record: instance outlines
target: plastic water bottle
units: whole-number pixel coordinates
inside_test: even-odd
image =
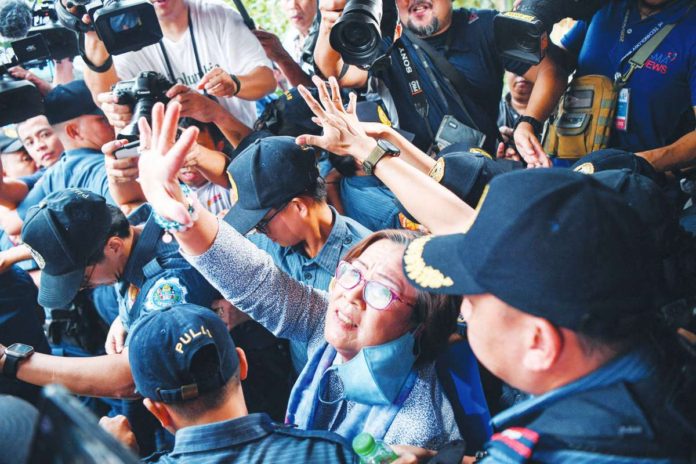
[[[375,440],[373,436],[367,432],[363,432],[354,438],[352,444],[353,449],[360,458],[360,462],[363,464],[387,464],[395,461],[398,457],[390,447],[381,440]]]

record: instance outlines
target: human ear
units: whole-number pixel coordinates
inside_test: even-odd
[[[240,380],[244,381],[247,377],[248,371],[248,364],[245,353],[242,349],[237,347],[236,349],[239,360],[239,370]]]
[[[176,433],[176,428],[173,420],[168,410],[163,403],[153,401],[146,397],[143,401],[145,407],[162,425],[165,429],[174,434]]]
[[[522,361],[523,365],[527,370],[535,372],[541,372],[549,370],[554,364],[558,358],[563,348],[563,339],[560,330],[548,321],[549,320],[534,317],[529,320],[524,330],[526,331],[524,338],[525,349]]]

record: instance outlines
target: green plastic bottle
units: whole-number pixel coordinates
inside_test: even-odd
[[[395,461],[398,457],[390,447],[381,440],[375,440],[373,436],[367,432],[363,432],[354,438],[352,444],[353,449],[360,458],[360,462],[363,464],[387,464]]]

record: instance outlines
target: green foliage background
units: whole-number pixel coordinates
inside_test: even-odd
[[[259,28],[272,32],[282,37],[285,33],[288,27],[288,22],[283,13],[278,0],[242,0],[243,4]],[[454,0],[454,4],[455,8],[464,7],[487,8],[492,8],[502,10],[510,9],[512,4],[512,0]],[[228,3],[234,6],[232,0],[224,0]]]

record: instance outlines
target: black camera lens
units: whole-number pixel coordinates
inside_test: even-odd
[[[380,30],[383,13],[383,5],[382,0],[349,0],[341,16],[332,28],[330,35],[330,43],[333,49],[340,53],[345,63],[358,66],[362,68],[368,68],[378,56],[382,35]]]

